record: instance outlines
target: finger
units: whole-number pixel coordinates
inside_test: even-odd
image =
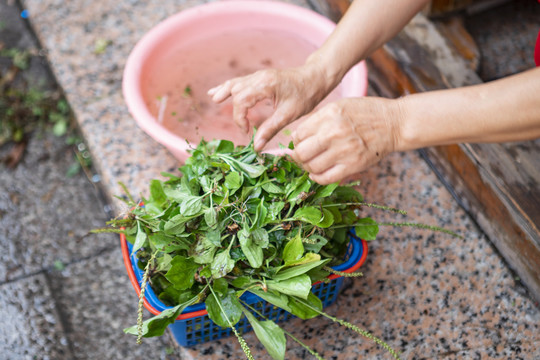
[[[212,96],[218,91],[221,86],[222,85],[217,85],[219,86],[216,86],[212,88],[207,91],[207,95]]]
[[[229,97],[231,96],[231,90],[234,84],[232,80],[229,80],[215,88],[211,89],[213,92],[212,100],[217,103],[223,102],[225,100]]]
[[[317,175],[322,174],[338,164],[339,161],[334,151],[326,151],[320,154],[309,161],[303,163],[306,170],[312,174]]]
[[[239,105],[235,102],[233,105],[233,120],[241,129],[244,133],[248,133],[249,131],[249,121],[247,118],[249,107],[243,105]]]
[[[260,101],[268,97],[264,94],[260,93],[253,93],[252,89],[249,88],[237,93],[233,89],[233,120],[246,134],[249,130],[249,121],[247,117],[249,109],[253,107]]]
[[[308,138],[298,143],[295,143],[295,147],[294,152],[297,159],[302,163],[307,163],[320,155],[327,150],[329,146],[329,142],[322,141],[320,136],[315,135]]]
[[[293,140],[295,144],[300,143],[306,139],[313,136],[320,130],[321,130],[320,126],[324,124],[325,117],[319,112],[316,112],[310,115],[309,115],[302,121],[301,121],[296,130],[292,133]]]
[[[294,162],[302,167],[303,167],[303,166],[299,160],[296,156],[296,154],[293,149],[293,151],[289,153],[289,154]]]
[[[282,107],[278,107],[272,116],[262,123],[257,132],[255,136],[254,143],[254,147],[256,151],[262,150],[267,143],[282,129],[286,126],[292,121],[293,115]]]
[[[351,175],[354,172],[351,170],[347,170],[347,164],[337,164],[324,172],[320,174],[310,174],[310,178],[314,181],[321,185],[326,185],[341,181]]]

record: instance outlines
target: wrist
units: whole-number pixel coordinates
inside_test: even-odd
[[[336,61],[326,61],[324,54],[321,54],[321,50],[317,50],[308,57],[304,65],[304,66],[313,78],[317,79],[321,88],[325,93],[325,95],[331,92],[340,82],[345,74],[340,71]]]
[[[395,104],[393,112],[393,116],[395,120],[395,151],[406,151],[422,147],[417,131],[420,128],[413,123],[414,117],[413,111],[414,107],[411,106],[411,95],[395,99]]]

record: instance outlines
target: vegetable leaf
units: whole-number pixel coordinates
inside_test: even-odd
[[[304,274],[310,270],[319,266],[321,266],[331,261],[328,259],[320,260],[320,256],[317,253],[315,258],[313,256],[313,260],[305,263],[287,268],[279,272],[271,278],[277,280],[285,280],[299,275]]]
[[[134,244],[133,243],[132,253],[136,252],[143,247],[147,240],[147,235],[141,225],[141,221],[137,221],[137,232]]]
[[[379,228],[376,221],[368,217],[361,219],[357,220],[355,228],[355,231],[358,236],[366,241],[375,240],[379,230]]]
[[[270,320],[264,321],[260,321],[247,310],[244,309],[244,313],[251,325],[257,337],[265,347],[269,355],[275,360],[282,360],[285,358],[286,340],[284,332],[277,324]]]
[[[258,268],[262,265],[263,259],[263,252],[261,246],[253,242],[252,234],[248,230],[244,228],[238,234],[239,241],[241,246],[241,248],[247,259],[249,263],[252,268]]]
[[[173,285],[176,289],[181,290],[189,289],[193,285],[196,273],[200,265],[194,262],[193,259],[176,256],[171,262],[171,267],[165,276]]]
[[[199,298],[196,296],[186,302],[169,309],[164,310],[160,314],[149,319],[143,322],[142,327],[142,337],[148,337],[161,336],[166,331],[167,326],[175,322],[177,317],[179,316],[186,307],[191,305],[197,302]],[[124,329],[125,333],[134,335],[138,335],[138,329],[137,325]]]
[[[302,257],[304,249],[300,235],[299,233],[285,245],[283,252],[283,259],[286,264],[296,261]]]
[[[234,268],[235,262],[231,257],[228,249],[227,249],[215,255],[215,256],[210,266],[210,268],[213,278],[217,279],[222,277],[229,273]]]
[[[284,280],[280,281],[271,280],[267,281],[267,285],[269,289],[278,291],[284,294],[290,295],[297,296],[306,300],[311,290],[311,282],[310,277],[304,274]]]
[[[218,293],[209,295],[206,300],[205,303],[210,319],[219,326],[225,328],[229,327],[229,323],[226,318],[230,320],[233,326],[239,321],[242,315],[242,306],[240,303],[233,290],[229,290],[227,294],[223,296]],[[225,312],[224,315],[220,308],[219,303]]]
[[[180,206],[180,213],[186,217],[198,215],[201,210],[202,206],[202,201],[201,197],[189,195],[182,202]]]

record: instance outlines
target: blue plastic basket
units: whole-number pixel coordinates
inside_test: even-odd
[[[231,329],[218,326],[208,317],[204,302],[187,307],[179,317],[169,328],[178,344],[186,347],[226,337],[231,335]],[[336,270],[346,272],[356,271],[365,261],[367,254],[367,243],[351,233],[348,249],[343,263],[332,268]],[[290,313],[267,302],[254,294],[247,292],[240,298],[267,318],[277,322],[288,320],[292,317]],[[312,286],[312,292],[321,299],[324,308],[330,305],[336,300],[343,283],[343,277],[335,275],[329,275],[330,281],[317,283]],[[131,245],[126,241],[125,237],[121,235],[121,241],[125,265],[133,285],[139,294],[144,272],[136,266],[138,260],[135,254],[131,254]],[[145,293],[145,307],[155,315],[171,307],[164,304],[156,295],[151,287],[147,286]],[[241,334],[252,330],[247,318],[243,317],[235,326]],[[254,313],[257,318],[261,317]]]

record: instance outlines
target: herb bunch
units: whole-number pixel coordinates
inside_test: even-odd
[[[374,240],[378,232],[378,223],[368,217],[361,217],[361,206],[373,206],[394,211],[400,210],[364,203],[362,195],[351,186],[341,186],[337,183],[323,186],[313,182],[303,170],[288,157],[256,153],[251,143],[247,146],[235,146],[231,141],[219,140],[203,141],[191,152],[191,156],[180,169],[182,177],[164,173],[168,181],[151,180],[149,197],[136,202],[126,189],[130,211],[125,217],[110,221],[111,228],[98,230],[124,233],[145,272],[141,294],[141,305],[147,280],[161,301],[173,307],[142,323],[142,306],[138,325],[125,330],[140,337],[160,336],[188,305],[204,302],[210,318],[219,326],[232,328],[248,358],[252,358],[245,342],[233,327],[245,315],[260,341],[274,359],[284,359],[286,346],[285,334],[299,341],[270,320],[263,318],[242,301],[241,295],[250,292],[302,319],[309,319],[321,314],[377,342],[397,358],[397,353],[381,340],[353,325],[323,313],[321,300],[311,292],[312,284],[325,279],[333,271],[329,266],[342,262],[349,240],[347,233],[353,227],[358,236],[366,240]],[[308,349],[317,358],[321,358],[317,353]]]

